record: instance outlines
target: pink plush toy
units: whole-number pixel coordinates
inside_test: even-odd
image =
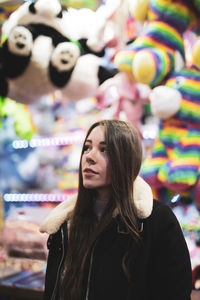
[[[97,97],[99,101],[99,105],[102,110],[109,106],[112,112],[109,118],[118,119],[123,119],[128,121],[135,125],[138,129],[141,134],[141,119],[144,112],[144,106],[148,101],[148,97],[150,92],[150,88],[147,85],[131,82],[128,77],[124,73],[120,72],[120,73],[114,76],[113,78],[109,79],[102,84],[98,90],[98,95]]]

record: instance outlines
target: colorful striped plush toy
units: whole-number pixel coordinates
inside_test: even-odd
[[[152,90],[150,98],[152,113],[160,119],[158,135],[153,148],[151,155],[144,160],[141,171],[142,175],[146,180],[154,189],[160,200],[166,201],[170,199],[171,195],[178,193],[183,197],[195,201],[200,210],[200,69],[193,64],[185,67],[178,71],[174,71],[167,80],[165,85],[156,87]]]
[[[186,29],[195,27],[197,22],[197,15],[200,10],[199,0],[190,1],[186,0],[129,0],[130,11],[135,19],[144,22],[144,29],[142,34],[124,50],[117,53],[115,57],[115,62],[119,70],[126,73],[134,80],[150,85],[150,87],[154,87],[161,83],[169,74],[175,70],[179,70],[183,67],[185,60],[183,37],[183,34]],[[199,50],[197,48],[197,54]]]

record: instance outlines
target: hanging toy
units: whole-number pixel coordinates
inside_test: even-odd
[[[158,191],[163,188],[168,189],[174,193],[179,193],[184,197],[185,193],[187,198],[191,198],[200,209],[200,87],[200,69],[193,64],[172,73],[166,81],[165,85],[155,87],[152,91],[150,97],[151,108],[153,115],[160,120],[158,134],[151,155],[144,160],[141,171],[142,175],[152,187]]]
[[[113,1],[112,7],[107,4],[96,11],[84,8],[78,10],[71,8],[67,10],[63,8],[58,0],[40,0],[33,2],[26,2],[19,7],[8,19],[3,25],[2,30],[2,45],[0,55],[0,79],[2,79],[0,87],[0,96],[8,97],[20,103],[29,104],[36,102],[44,96],[54,92],[60,90],[64,99],[76,101],[86,97],[94,96],[95,92],[99,85],[109,78],[115,75],[118,71],[110,60],[110,56],[106,51],[107,47],[113,47],[114,44],[119,46],[121,39],[119,27],[116,26],[119,21],[119,11],[125,11],[123,1]],[[121,24],[126,15],[121,14]]]
[[[163,0],[130,0],[129,5],[130,11],[134,18],[144,23],[143,31],[141,35],[136,38],[126,49],[118,52],[115,57],[115,62],[119,70],[124,72],[133,80],[143,83],[148,84],[152,87],[159,85],[169,75],[174,71],[178,71],[184,66],[185,60],[185,55],[183,37],[183,33],[189,28],[195,27],[197,20],[197,9],[199,9],[197,1],[193,1],[183,0],[179,1]]]

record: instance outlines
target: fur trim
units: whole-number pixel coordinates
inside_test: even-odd
[[[61,203],[52,210],[49,215],[45,220],[40,227],[40,232],[45,233],[51,234],[57,232],[62,223],[65,221],[69,212],[72,211],[75,205],[76,199],[76,194],[74,195],[65,201]]]
[[[76,199],[76,194],[75,194],[67,200],[58,205],[55,209],[53,209],[49,215],[42,224],[40,228],[40,232],[45,233],[51,234],[57,232],[62,223],[66,220],[68,215],[73,209],[75,205]],[[150,187],[142,178],[138,176],[135,181],[134,184],[134,197],[135,205],[138,217],[142,219],[149,217],[152,211],[153,203],[153,197],[152,192]]]
[[[143,219],[144,219],[150,216],[152,211],[153,205],[153,197],[151,189],[149,185],[139,176],[135,179],[133,192],[134,194],[134,202],[136,209],[138,218]]]

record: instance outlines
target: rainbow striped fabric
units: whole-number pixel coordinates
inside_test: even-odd
[[[148,19],[151,20],[158,20],[168,23],[166,24],[170,24],[175,28],[181,33],[196,23],[196,14],[195,14],[197,3],[196,4],[191,0],[192,1],[184,0],[178,0],[174,1],[168,0],[149,0],[149,4]]]
[[[166,120],[160,121],[158,137],[155,142],[151,156],[146,158],[143,162],[141,172],[142,176],[151,184],[151,186],[157,189],[164,187],[174,192],[185,192],[190,190],[198,203],[200,204],[200,72],[196,67],[192,66],[173,73],[166,83],[166,85],[179,91],[182,96],[181,105],[179,111],[172,117]]]
[[[183,32],[190,27],[194,27],[197,21],[195,13],[193,1],[183,0],[172,1],[170,0],[149,0],[149,4],[148,19],[144,26],[144,30],[142,34],[124,50],[118,52],[115,57],[114,61],[120,71],[125,72],[132,79],[136,79],[140,82],[149,84],[151,88],[159,84],[170,74],[174,71],[175,61],[175,54],[177,50],[185,61],[184,45],[182,37]],[[147,66],[149,63],[149,57],[152,62],[152,77],[147,83],[142,74],[139,78],[136,73],[135,67],[137,64],[137,73],[145,74],[145,57]],[[144,61],[138,61],[138,56],[135,55],[139,52],[144,52]]]

